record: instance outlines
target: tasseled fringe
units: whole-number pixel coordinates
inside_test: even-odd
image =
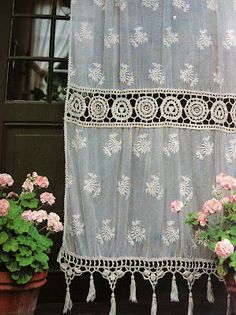
[[[115,296],[114,292],[112,292],[111,299],[111,306],[110,310],[109,315],[116,315],[116,303]]]
[[[176,278],[174,274],[173,274],[171,286],[171,290],[170,297],[171,302],[179,302],[178,289],[176,281]]]
[[[227,299],[227,310],[226,315],[231,315],[231,302],[230,295],[228,292]]]
[[[152,301],[151,311],[151,315],[156,315],[157,313],[157,301],[155,292],[153,292]]]
[[[193,300],[192,293],[190,290],[189,295],[188,310],[188,311],[187,315],[193,315]]]
[[[207,287],[207,299],[209,303],[214,303],[214,296],[212,287],[211,278],[209,274],[208,278]]]
[[[63,312],[63,314],[68,314],[66,313],[71,312],[71,310],[73,306],[73,305],[70,294],[70,289],[68,285],[66,291],[65,302]]]
[[[134,275],[132,273],[131,277],[130,290],[130,295],[129,300],[134,303],[137,303],[136,290],[136,284]]]
[[[86,301],[89,302],[93,302],[95,300],[96,296],[96,291],[94,281],[93,276],[91,273],[90,280],[90,285],[88,295]]]

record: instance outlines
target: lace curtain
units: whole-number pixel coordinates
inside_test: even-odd
[[[86,272],[91,274],[87,301],[93,301],[96,296],[96,285],[93,278],[93,273],[99,273],[109,282],[111,289],[111,304],[110,315],[116,314],[115,286],[118,280],[126,274],[130,273],[130,301],[136,302],[135,274],[139,273],[149,282],[153,290],[152,303],[150,310],[151,315],[157,314],[157,300],[158,280],[170,272],[172,276],[170,301],[178,301],[178,286],[175,275],[180,273],[187,281],[189,292],[188,315],[193,314],[192,286],[202,274],[208,274],[207,295],[209,303],[214,301],[210,278],[215,274],[214,263],[209,251],[196,242],[192,230],[184,224],[184,214],[175,214],[170,211],[170,202],[177,199],[188,202],[188,209],[200,209],[204,201],[218,190],[214,185],[216,175],[222,171],[236,176],[235,162],[236,156],[236,96],[235,92],[236,80],[234,68],[236,61],[236,0],[210,0],[72,0],[70,53],[68,89],[65,113],[65,144],[66,166],[65,211],[65,228],[62,247],[58,259],[65,274],[67,289],[64,312],[71,310],[70,286],[72,279]]]

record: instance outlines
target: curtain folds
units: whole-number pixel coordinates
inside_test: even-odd
[[[136,303],[135,273],[141,273],[144,279],[149,281],[154,293],[150,310],[151,315],[157,314],[157,303],[155,291],[159,279],[169,273],[173,274],[170,301],[178,301],[178,285],[175,276],[178,272],[187,280],[189,291],[188,315],[193,313],[192,286],[202,274],[208,274],[207,295],[209,302],[214,302],[211,284],[211,276],[216,274],[211,254],[195,238],[191,229],[184,224],[184,214],[175,214],[170,211],[170,202],[176,199],[187,201],[189,210],[200,209],[204,201],[217,193],[214,176],[223,171],[235,176],[236,142],[236,96],[235,92],[236,80],[233,69],[236,62],[236,3],[232,0],[195,0],[88,0],[84,1],[72,0],[72,7],[68,88],[65,112],[65,144],[66,166],[65,211],[65,228],[62,247],[58,259],[66,276],[67,290],[65,312],[72,307],[69,290],[70,284],[74,277],[86,272],[91,274],[87,301],[93,301],[97,295],[93,275],[96,271],[109,281],[111,289],[111,306],[110,315],[116,314],[115,288],[118,280],[127,272],[131,275],[130,300]]]

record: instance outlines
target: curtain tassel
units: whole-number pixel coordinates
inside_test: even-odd
[[[116,303],[115,296],[114,292],[112,292],[111,299],[111,306],[110,310],[109,315],[116,315]]]
[[[151,314],[152,315],[156,315],[157,313],[157,301],[155,292],[153,292],[152,299]]]
[[[226,315],[231,315],[231,300],[230,295],[228,292],[227,299],[227,310]]]
[[[214,297],[212,285],[211,280],[210,274],[208,277],[207,288],[207,299],[209,303],[214,303]]]
[[[132,273],[131,277],[130,290],[130,295],[129,300],[134,303],[137,303],[136,290],[136,284],[134,275]]]
[[[170,298],[171,302],[179,302],[178,289],[176,281],[176,278],[174,274],[172,278],[171,289]]]
[[[66,291],[65,302],[63,312],[63,314],[65,314],[69,312],[71,312],[71,310],[73,306],[73,305],[70,294],[70,289],[68,285]]]
[[[89,302],[93,302],[95,300],[96,296],[96,291],[94,281],[93,275],[91,273],[90,280],[90,285],[88,295],[86,301]]]
[[[193,315],[193,300],[192,293],[190,290],[189,295],[188,310],[188,311],[187,315]]]

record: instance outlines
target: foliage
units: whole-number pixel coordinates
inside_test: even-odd
[[[13,183],[12,177],[7,174],[0,174],[0,269],[11,272],[11,277],[15,280],[17,284],[24,284],[30,281],[33,275],[49,268],[48,262],[50,250],[53,244],[52,240],[49,238],[50,234],[61,231],[62,227],[59,216],[52,212],[48,214],[45,210],[41,210],[43,206],[52,205],[56,198],[50,193],[42,193],[38,198],[37,193],[40,189],[47,188],[49,183],[46,177],[40,176],[35,171],[33,175],[29,174],[23,185],[22,191],[20,195],[12,192],[8,193],[6,192]]]

